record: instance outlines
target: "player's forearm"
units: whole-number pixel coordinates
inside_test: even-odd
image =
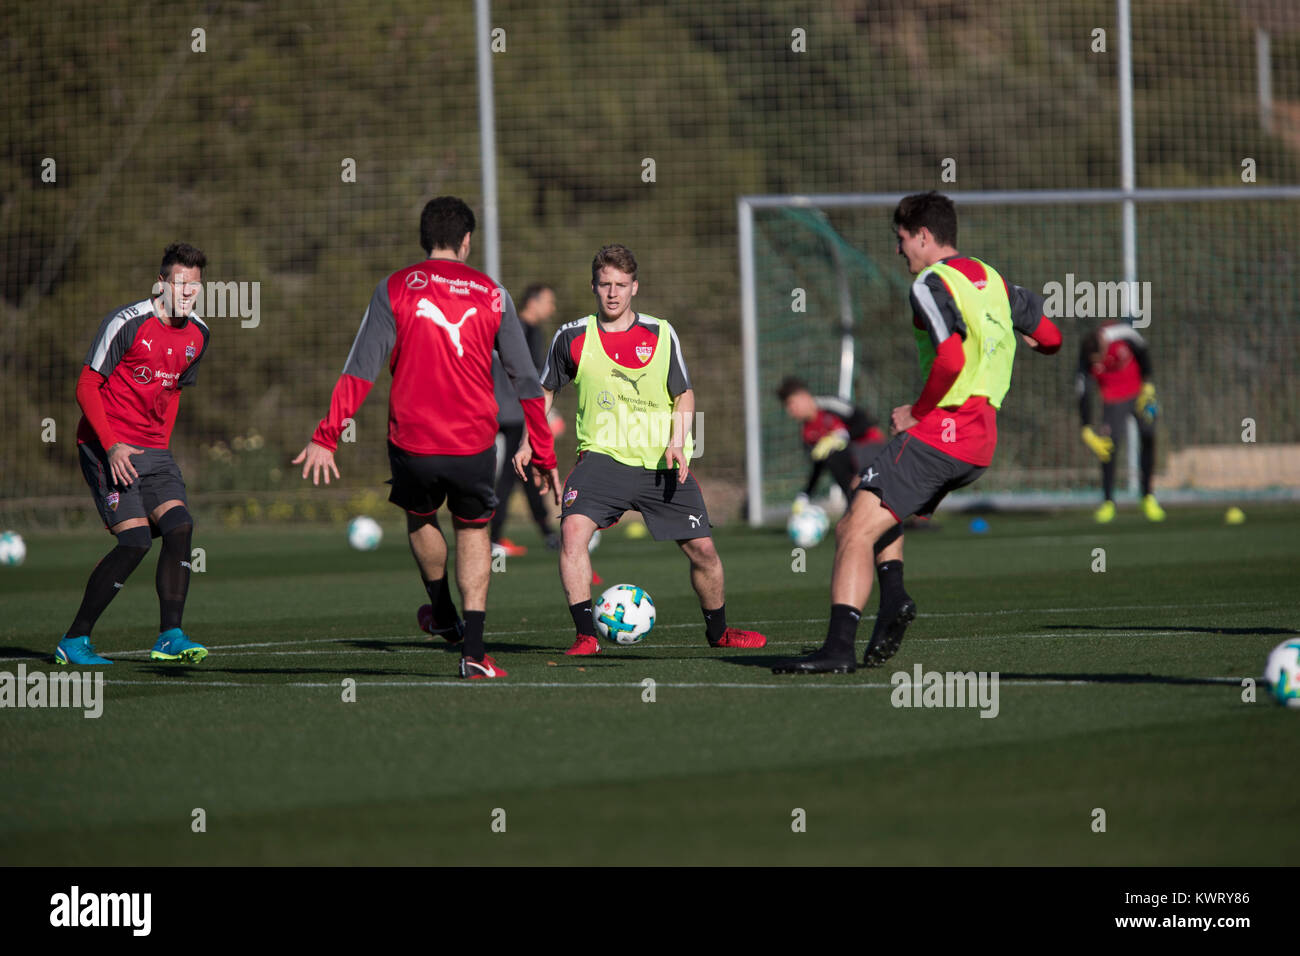
[[[671,447],[684,447],[686,439],[695,410],[695,403],[693,389],[687,389],[676,397],[673,404],[672,421],[672,426],[669,443]]]
[[[1048,318],[1044,314],[1031,335],[1037,344],[1033,347],[1037,352],[1048,355],[1056,353],[1060,349],[1062,342],[1062,336],[1058,327]]]
[[[119,441],[109,422],[102,400],[101,389],[105,378],[89,366],[84,366],[76,386],[76,398],[86,418],[106,451]]]
[[[544,396],[520,400],[524,412],[527,440],[532,452],[532,463],[543,470],[549,470],[557,466],[553,436],[547,421]]]
[[[938,348],[926,382],[920,396],[912,407],[912,416],[918,421],[935,408],[942,397],[952,386],[960,375],[965,362],[965,356],[960,337],[954,334],[945,339]]]
[[[373,383],[349,374],[344,373],[338,380],[332,393],[328,416],[319,423],[311,441],[334,452],[337,448],[338,442],[346,421],[353,418],[363,403]]]

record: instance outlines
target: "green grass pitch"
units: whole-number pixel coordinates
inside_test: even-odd
[[[640,583],[655,597],[659,622],[645,643],[580,660],[562,656],[573,636],[553,556],[513,522],[531,552],[492,577],[488,643],[510,678],[492,683],[455,681],[456,653],[415,631],[422,590],[394,514],[383,515],[387,536],[377,553],[351,552],[340,529],[288,527],[229,532],[200,524],[194,544],[206,550],[206,571],[193,577],[185,626],[212,654],[199,666],[153,664],[155,549],[99,624],[93,642],[110,657],[102,718],[57,709],[0,710],[0,864],[1293,864],[1299,841],[1295,820],[1300,713],[1243,698],[1242,678],[1260,676],[1267,651],[1300,629],[1296,580],[1300,514],[1295,507],[1253,506],[1245,526],[1225,527],[1221,510],[1172,510],[1164,526],[1148,525],[1130,508],[1104,528],[1080,513],[991,516],[989,534],[971,534],[965,516],[940,513],[937,528],[907,537],[906,582],[921,611],[897,657],[884,668],[847,676],[775,677],[764,664],[821,643],[833,541],[809,552],[806,572],[792,572],[791,546],[781,532],[725,528],[716,534],[727,572],[729,622],[765,631],[772,643],[762,651],[711,651],[679,549],[611,531],[593,557],[605,580]],[[107,535],[31,535],[26,565],[1,571],[0,670],[45,669]],[[890,675],[920,663],[925,670],[1000,672],[1000,713],[992,720],[971,709],[904,709],[891,706]],[[205,811],[207,832],[192,832],[194,809]],[[344,680],[356,681],[356,702],[343,702]],[[1105,573],[1093,572],[1095,548],[1105,549]],[[656,680],[654,703],[643,701],[645,677]],[[1094,832],[1095,809],[1105,810],[1105,832]]]

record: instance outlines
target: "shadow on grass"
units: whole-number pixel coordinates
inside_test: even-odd
[[[1143,631],[1164,632],[1175,631],[1196,634],[1283,636],[1300,634],[1297,629],[1270,627],[1215,627],[1164,625],[1116,625],[1064,624],[1042,624],[1043,630],[1082,630],[1102,632],[1113,631]]]

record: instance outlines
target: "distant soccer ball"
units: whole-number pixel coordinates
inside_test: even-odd
[[[641,588],[630,584],[619,584],[605,590],[594,607],[596,628],[603,637],[618,644],[629,645],[639,643],[649,634],[655,623],[655,606],[649,594]]]
[[[1263,678],[1270,684],[1273,697],[1278,703],[1291,708],[1300,708],[1300,639],[1293,639],[1277,646],[1270,653]]]
[[[593,552],[599,546],[601,539],[601,531],[598,529],[594,531],[588,545],[588,551]]]
[[[791,540],[799,547],[809,548],[818,545],[824,538],[829,528],[829,520],[824,510],[817,506],[809,504],[797,513],[792,513],[787,524],[787,531]]]
[[[26,556],[26,545],[21,535],[13,531],[5,531],[0,536],[0,566],[16,566],[22,564]]]
[[[373,519],[367,516],[360,516],[353,519],[348,526],[348,541],[352,548],[362,551],[372,551],[378,547],[382,539],[383,534],[381,526]]]

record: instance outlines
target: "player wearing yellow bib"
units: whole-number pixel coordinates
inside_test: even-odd
[[[691,583],[699,597],[711,647],[758,648],[767,644],[763,635],[726,626],[723,565],[711,538],[711,527],[700,487],[688,468],[693,449],[689,428],[694,412],[694,395],[675,332],[667,322],[632,310],[632,300],[638,291],[636,259],[626,247],[614,244],[600,249],[592,262],[592,285],[598,312],[562,326],[554,338],[541,378],[548,413],[557,390],[571,380],[577,389],[578,460],[566,481],[562,499],[560,572],[577,635],[568,655],[599,654],[591,595],[592,572],[588,546],[594,531],[614,525],[628,510],[639,510],[655,540],[675,540],[689,559]],[[513,459],[521,477],[532,456],[526,441]]]
[[[890,421],[893,438],[861,474],[848,511],[837,524],[828,631],[823,647],[810,656],[779,662],[774,673],[849,673],[856,669],[855,631],[872,589],[872,566],[881,583],[880,607],[863,665],[879,667],[897,651],[907,626],[916,617],[916,605],[903,588],[903,542],[901,521],[912,515],[929,516],[949,492],[977,480],[991,464],[996,443],[996,413],[1008,391],[1018,336],[1038,352],[1051,355],[1061,347],[1060,331],[1043,313],[1043,297],[1007,282],[987,262],[957,253],[957,214],[950,199],[934,192],[906,196],[894,211],[893,222],[898,251],[915,277],[910,297],[914,329],[925,386],[915,403],[894,408]]]

